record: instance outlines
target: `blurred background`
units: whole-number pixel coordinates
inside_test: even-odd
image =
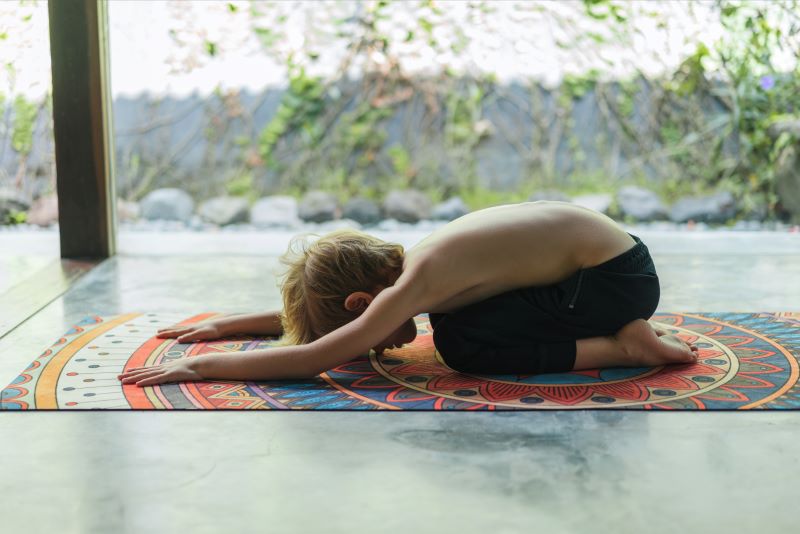
[[[796,1],[475,1],[111,1],[109,9],[118,217],[123,228],[153,230],[240,228],[261,229],[347,226],[386,229],[452,219],[476,209],[504,203],[543,199],[567,200],[596,209],[626,223],[792,229],[800,219],[800,69],[800,13]],[[47,13],[46,1],[0,2],[0,231],[52,229],[57,220]]]

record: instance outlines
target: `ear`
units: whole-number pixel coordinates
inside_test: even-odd
[[[374,298],[370,293],[359,291],[352,293],[345,298],[344,305],[345,309],[349,311],[356,311],[360,313],[363,313]]]

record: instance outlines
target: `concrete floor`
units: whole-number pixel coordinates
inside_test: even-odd
[[[0,523],[3,532],[209,532],[245,530],[288,532],[521,532],[779,532],[796,530],[794,483],[800,475],[800,456],[795,451],[800,413],[664,413],[589,411],[584,412],[470,413],[172,412],[0,413]],[[250,311],[279,306],[273,244],[244,250],[263,254],[221,254],[231,241],[224,236],[184,239],[173,237],[106,262],[78,281],[68,292],[0,340],[0,384],[5,385],[65,329],[88,313],[110,314],[148,310],[190,313],[201,311]],[[800,234],[673,234],[639,232],[653,253],[663,286],[659,311],[717,311],[800,310]],[[408,246],[420,236],[397,236]]]

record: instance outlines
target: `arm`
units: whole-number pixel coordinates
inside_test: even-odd
[[[159,330],[157,337],[164,338],[176,338],[180,343],[196,341],[216,339],[234,334],[239,334],[243,333],[257,335],[279,336],[283,334],[279,310],[261,313],[243,314],[219,317],[201,322],[187,325],[177,325]]]
[[[421,303],[421,291],[409,289],[406,284],[400,285],[396,284],[379,293],[361,316],[336,330],[309,344],[234,353],[212,354],[177,360],[161,366],[133,369],[120,376],[124,383],[135,383],[142,386],[175,381],[213,379],[242,380],[266,380],[310,378],[367,352],[410,318],[417,314]]]
[[[218,325],[223,336],[240,333],[259,335],[278,336],[283,334],[283,331],[280,318],[280,311],[270,311],[261,313],[242,314],[222,317],[214,320]]]
[[[312,377],[367,352],[417,312],[413,293],[395,285],[380,292],[362,315],[349,323],[313,342],[305,345],[273,348],[261,350],[218,355],[207,355],[195,358],[198,372],[203,378],[219,378],[239,380],[262,380]]]

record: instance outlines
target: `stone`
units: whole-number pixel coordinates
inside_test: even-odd
[[[336,219],[341,216],[341,210],[339,206],[338,200],[334,194],[323,191],[309,191],[303,196],[298,205],[298,216],[302,221],[320,223]]]
[[[295,228],[301,224],[298,214],[298,207],[296,199],[290,196],[275,195],[261,198],[251,207],[250,214],[250,219],[252,224],[258,227],[272,227]]]
[[[364,225],[369,225],[374,224],[381,220],[381,212],[378,204],[364,197],[354,197],[347,201],[344,206],[342,216],[346,219],[350,219]]]
[[[10,217],[16,213],[27,212],[31,205],[18,193],[12,189],[4,188],[0,188],[0,224],[4,224],[8,221]]]
[[[800,139],[800,117],[790,116],[777,119],[768,127],[768,133],[775,142],[783,134],[787,134],[796,141],[788,143],[780,152],[775,163],[775,191],[778,197],[777,211],[782,215],[786,215],[794,223],[800,222],[800,151],[798,151],[796,140]]]
[[[769,126],[767,131],[771,138],[776,139],[783,133],[787,133],[796,138],[800,138],[800,117],[786,116],[788,117],[782,117],[773,121]]]
[[[144,219],[151,220],[160,220],[177,221],[188,223],[191,219],[194,209],[194,202],[191,196],[183,190],[176,188],[165,188],[161,189],[157,189],[147,194],[140,202],[141,215]]]
[[[56,194],[49,194],[35,200],[28,211],[26,222],[43,227],[48,227],[58,222],[58,198]]]
[[[640,221],[648,221],[665,218],[667,213],[666,208],[657,195],[652,191],[636,186],[625,186],[618,191],[617,196],[617,204],[622,216],[629,216]]]
[[[470,210],[461,198],[456,196],[450,198],[445,201],[434,206],[430,217],[435,220],[444,220],[451,221],[469,213]]]
[[[397,190],[391,191],[384,200],[383,209],[387,217],[394,219],[400,222],[410,223],[414,223],[422,219],[426,219],[430,218],[432,209],[432,203],[428,197],[420,191],[414,189],[402,190],[404,191]]]
[[[686,222],[690,221],[706,223],[723,223],[736,216],[737,206],[733,194],[727,191],[723,191],[715,194],[700,196],[687,196],[679,199],[671,206],[669,217],[674,222]]]
[[[565,194],[559,190],[549,189],[544,189],[546,190],[541,190],[534,193],[527,200],[531,202],[540,201],[559,201],[570,202],[570,198]]]
[[[406,230],[410,227],[407,223],[402,223],[395,219],[384,219],[378,223],[374,228],[381,231],[392,232]]]
[[[361,230],[361,224],[351,219],[341,218],[317,224],[316,230],[320,232],[331,232],[337,230],[341,230],[345,229],[350,230]]]
[[[571,199],[574,204],[591,209],[604,214],[607,214],[611,205],[613,199],[611,194],[600,193],[602,194],[590,194],[578,196]]]
[[[800,222],[800,152],[795,144],[790,144],[784,148],[778,156],[775,166],[775,188],[779,201],[779,207],[782,212],[786,213],[793,222]]]
[[[248,202],[245,198],[233,196],[220,196],[208,200],[202,203],[198,210],[198,214],[203,221],[220,226],[247,222],[249,217],[249,206]]]
[[[141,210],[139,203],[132,201],[127,201],[122,199],[118,199],[117,204],[117,219],[121,222],[130,222],[138,220],[140,216]]]
[[[769,215],[769,208],[767,200],[765,199],[763,195],[753,195],[748,201],[748,206],[740,205],[741,213],[741,218],[746,221],[764,221]]]

